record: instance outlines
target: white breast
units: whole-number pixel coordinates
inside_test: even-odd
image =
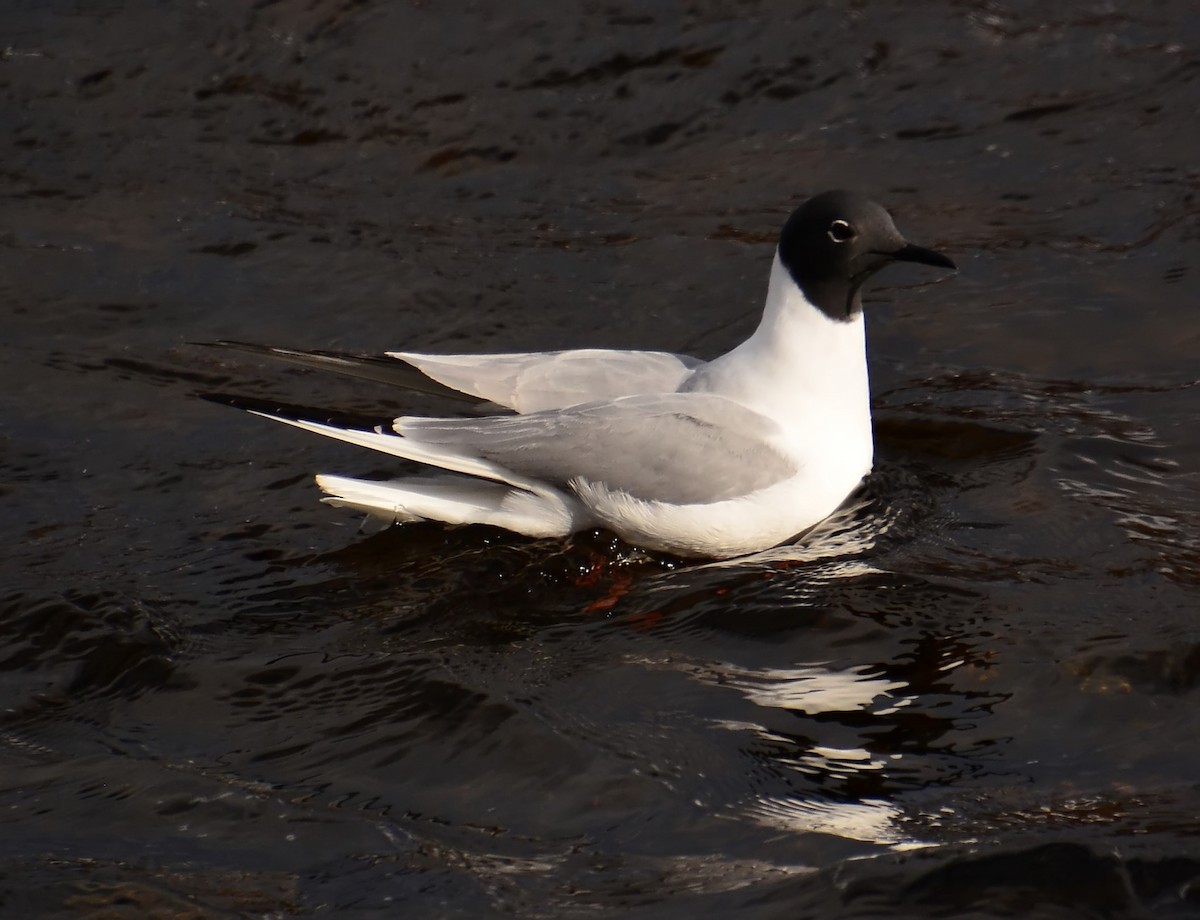
[[[592,482],[575,484],[581,502],[604,524],[635,544],[687,556],[734,556],[769,548],[813,526],[837,509],[871,468],[873,451],[863,317],[861,312],[846,321],[833,320],[809,303],[776,256],[773,267],[763,320],[753,336],[735,350],[693,371],[680,391],[717,393],[775,421],[781,429],[775,448],[796,462],[797,475],[750,494],[719,502],[683,505],[641,500]]]
[[[773,266],[763,318],[756,332],[738,348],[694,371],[681,389],[714,393],[729,397],[778,422],[784,434],[781,449],[807,469],[815,488],[841,490],[845,481],[851,480],[847,493],[870,469],[873,451],[864,320],[861,311],[845,322],[832,319],[808,302],[776,255]]]

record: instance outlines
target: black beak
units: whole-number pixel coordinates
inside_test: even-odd
[[[957,272],[957,265],[946,256],[938,252],[910,244],[906,244],[898,250],[888,254],[893,260],[919,263],[931,266],[946,268]]]

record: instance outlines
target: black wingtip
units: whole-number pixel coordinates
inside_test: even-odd
[[[226,349],[278,361],[311,370],[324,371],[383,384],[389,386],[477,405],[485,401],[439,383],[403,361],[386,356],[367,355],[326,350],[306,350],[283,348],[231,340],[217,340],[212,342],[191,343],[201,347]]]
[[[198,399],[247,411],[275,414],[281,413],[287,405],[280,402],[220,392],[208,391],[202,391],[194,394]]]
[[[295,421],[306,421],[354,430],[365,430],[390,429],[394,420],[391,416],[383,417],[328,409],[221,392],[196,392],[195,396],[199,399],[249,412]]]
[[[189,341],[184,344],[191,347],[238,350],[247,353],[270,356],[274,350],[267,346],[233,340],[220,339],[211,341]]]

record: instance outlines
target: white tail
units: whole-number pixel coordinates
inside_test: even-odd
[[[323,501],[336,506],[349,507],[391,522],[434,520],[450,524],[488,524],[538,538],[567,536],[579,527],[581,517],[587,517],[581,505],[570,496],[543,490],[537,494],[503,483],[452,475],[411,478],[388,481],[368,481],[324,474],[316,476],[317,485],[329,495]]]

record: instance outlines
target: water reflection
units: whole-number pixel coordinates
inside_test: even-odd
[[[788,669],[748,670],[726,665],[717,667],[720,684],[739,690],[756,705],[790,710],[807,714],[871,710],[879,714],[890,713],[906,702],[895,695],[907,684],[880,677],[867,666],[856,669],[837,671],[816,665],[802,665]]]
[[[790,832],[822,834],[869,843],[896,851],[915,849],[934,845],[911,836],[904,826],[904,811],[892,802],[880,799],[865,799],[854,802],[824,801],[817,799],[763,798],[747,809],[747,815],[769,826]]]

